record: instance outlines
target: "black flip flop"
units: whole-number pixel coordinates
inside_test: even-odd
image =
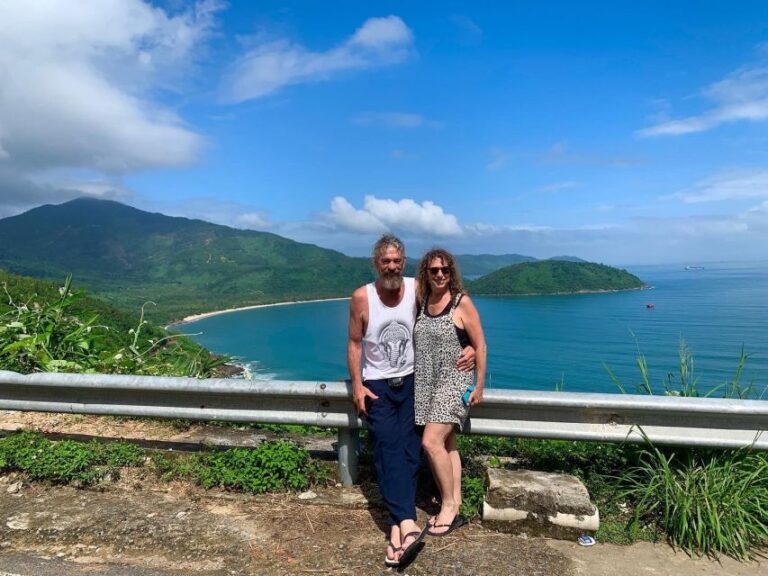
[[[426,529],[421,531],[413,531],[406,534],[402,537],[401,541],[404,542],[410,537],[417,537],[408,547],[402,547],[403,551],[399,561],[399,566],[403,567],[408,565],[414,560],[425,544],[423,541]]]
[[[440,537],[445,536],[455,530],[467,523],[466,519],[459,515],[456,515],[453,520],[450,524],[439,524],[427,525],[429,526],[426,530],[427,534],[434,537]],[[447,528],[447,530],[440,532],[434,532],[431,530],[435,528]]]

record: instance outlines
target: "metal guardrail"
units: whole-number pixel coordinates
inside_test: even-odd
[[[115,375],[42,373],[26,375],[0,370],[0,409],[247,422],[314,425],[339,429],[338,454],[340,478],[345,485],[353,483],[357,475],[358,429],[365,427],[352,405],[349,384],[342,382],[260,381]],[[643,432],[653,443],[728,448],[749,446],[768,451],[768,412],[768,401],[507,390],[486,390],[483,403],[473,408],[466,431],[470,433],[518,437],[617,442],[644,442]]]

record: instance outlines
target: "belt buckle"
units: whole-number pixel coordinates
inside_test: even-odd
[[[392,377],[394,378],[389,378],[388,377],[387,382],[390,388],[397,389],[401,388],[403,386],[404,382],[404,377]]]

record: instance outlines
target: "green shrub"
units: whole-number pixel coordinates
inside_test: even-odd
[[[134,444],[122,442],[117,442],[106,444],[93,444],[100,452],[100,458],[107,466],[116,467],[140,466],[144,460],[144,453],[143,449]]]
[[[632,458],[637,449],[629,445],[576,441],[552,440],[537,440],[521,439],[516,442],[515,453],[521,459],[531,468],[553,472],[560,472],[575,475],[585,480],[594,473],[609,474],[623,469]]]
[[[274,441],[263,443],[255,448],[236,448],[199,454],[190,457],[157,455],[152,458],[156,470],[163,480],[175,479],[192,479],[205,488],[210,488],[215,486],[257,493],[306,490],[309,486],[327,481],[330,475],[326,468],[312,459],[307,451],[291,442]]]
[[[513,455],[515,450],[517,441],[511,438],[495,436],[471,435],[457,435],[457,446],[459,451],[463,458],[469,458],[479,456],[509,456]]]
[[[26,300],[19,300],[19,295],[9,293],[8,279],[0,285],[8,300],[0,308],[0,368],[26,374],[36,372],[77,372],[205,377],[211,376],[228,359],[215,356],[182,336],[168,334],[160,328],[149,325],[144,318],[144,306],[134,327],[124,331],[126,321],[122,314],[117,320],[109,316],[114,325],[106,325],[98,321],[101,316],[92,313],[93,309],[109,312],[108,308],[94,300],[85,298],[84,292],[72,290],[71,277],[67,279],[54,298],[49,288],[41,298],[36,294],[27,294],[31,287],[24,285]]]
[[[262,430],[276,434],[294,434],[304,436],[332,436],[336,434],[336,430],[334,429],[311,425],[274,424],[253,423],[248,425],[257,429]]]
[[[480,515],[485,495],[485,482],[484,478],[466,476],[462,478],[462,502],[460,510],[461,515],[467,518],[471,518]]]
[[[141,450],[137,447],[124,443],[105,445],[95,442],[85,443],[68,440],[53,442],[36,433],[30,432],[23,432],[0,439],[0,470],[16,470],[27,474],[31,479],[63,484],[75,482],[86,485],[96,482],[108,475],[116,477],[121,467],[139,465],[142,460]]]

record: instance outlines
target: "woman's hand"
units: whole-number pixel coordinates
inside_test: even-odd
[[[483,387],[476,387],[471,393],[469,399],[469,406],[472,407],[482,402],[483,396]]]

